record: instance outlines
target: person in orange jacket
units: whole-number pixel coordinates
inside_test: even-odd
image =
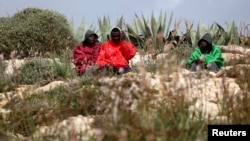
[[[111,29],[110,36],[110,40],[107,41],[102,44],[101,47],[99,55],[96,62],[97,66],[101,69],[108,67],[109,69],[110,67],[112,68],[114,73],[119,74],[123,74],[129,72],[131,69],[129,65],[129,60],[133,58],[135,56],[136,52],[136,48],[131,42],[122,39],[122,32],[120,28],[119,27],[115,27]]]

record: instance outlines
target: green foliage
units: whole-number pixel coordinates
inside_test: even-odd
[[[49,60],[39,59],[34,59],[36,60],[31,60],[26,62],[26,63],[21,66],[20,71],[20,83],[23,84],[33,84],[38,83],[42,81],[50,81],[54,79],[56,75],[54,72],[54,71],[51,64],[52,64]]]
[[[9,77],[5,75],[1,75],[0,78],[1,82],[0,80],[0,93],[3,92],[7,92],[15,89],[16,85],[15,87],[15,83],[13,83],[13,81]]]
[[[108,39],[109,34],[112,27],[110,23],[110,20],[108,16],[104,16],[103,19],[99,18],[98,20],[99,30],[100,34],[101,42],[107,41]]]
[[[0,84],[0,93],[2,92],[6,92],[14,89],[15,87],[15,85],[12,80],[10,76],[6,75],[5,72],[6,65],[2,59],[1,57],[0,60],[0,81],[1,79]]]
[[[124,23],[124,19],[122,15],[116,22],[116,26],[120,28],[121,29],[123,29]]]
[[[190,24],[187,20],[186,23],[186,28],[187,30],[185,34],[186,37],[184,38],[188,39],[192,46],[196,46],[198,42],[198,41],[206,32],[210,33],[213,39],[213,43],[217,44],[218,45],[225,45],[234,44],[238,45],[240,44],[240,40],[237,26],[235,25],[234,21],[231,23],[227,23],[226,25],[226,29],[225,29],[220,25],[217,23],[216,22],[211,25],[207,27],[206,27],[204,23],[198,24],[196,32],[192,30],[192,24]]]
[[[82,41],[83,41],[86,31],[90,29],[97,33],[99,35],[99,39],[97,39],[101,42],[107,41],[108,39],[109,33],[111,29],[113,26],[111,25],[109,16],[105,16],[102,18],[98,18],[98,29],[92,24],[89,26],[83,19],[80,25],[77,29],[75,35],[75,37],[78,43]],[[125,18],[121,17],[116,21],[116,25],[114,26],[120,27],[122,29],[124,23],[124,19]]]
[[[22,65],[20,69],[20,83],[23,84],[28,84],[43,83],[51,81],[57,79],[64,79],[69,76],[70,69],[68,65],[65,63],[63,63],[56,59],[49,59],[39,58],[37,59],[33,59],[29,60]]]
[[[68,75],[69,70],[68,69],[67,65],[64,63],[60,63],[55,60],[53,60],[53,65],[52,65],[54,72],[57,77],[66,78]]]
[[[77,77],[77,83],[71,83],[65,87],[61,86],[54,89],[48,92],[29,95],[25,93],[23,99],[17,98],[13,98],[7,105],[3,107],[12,111],[9,115],[0,116],[0,128],[6,132],[10,131],[13,134],[21,134],[25,136],[30,136],[39,126],[46,125],[63,120],[69,117],[79,115],[94,115],[95,119],[94,126],[102,130],[104,135],[103,140],[159,140],[206,140],[207,136],[207,124],[218,121],[207,121],[200,117],[194,119],[193,114],[189,109],[192,104],[185,101],[181,91],[176,93],[181,94],[178,96],[170,92],[161,96],[158,102],[159,90],[148,87],[146,74],[138,76],[142,79],[137,79],[129,74],[118,81],[109,81],[106,85],[101,83],[99,78],[112,76],[111,80],[121,77],[108,73],[104,75],[93,75]],[[68,37],[68,25],[62,30],[56,29],[66,22],[64,18],[60,18],[55,21],[53,19],[58,15],[51,11],[29,8],[12,17],[6,18],[0,18],[0,32],[6,34],[8,37],[0,37],[0,51],[9,54],[13,49],[23,50],[23,56],[31,51],[35,52],[39,50],[46,51],[61,49],[72,44],[71,39],[66,39]],[[174,72],[174,65],[180,65],[183,60],[187,60],[197,42],[205,32],[211,33],[215,43],[220,45],[233,44],[238,44],[237,28],[235,24],[227,24],[226,30],[220,25],[215,23],[207,27],[203,24],[198,25],[197,31],[192,30],[193,24],[187,21],[186,22],[187,33],[185,34],[187,42],[180,44],[174,49],[169,52],[170,56],[160,62],[155,60],[151,62],[146,62],[144,68],[133,66],[138,73],[144,73],[141,70],[152,73],[160,74],[161,72],[168,75]],[[64,52],[66,53],[58,57],[48,55],[48,57],[53,59],[37,59],[26,62],[20,69],[20,84],[32,84],[52,81],[58,78],[68,78],[70,74],[69,71],[72,52]],[[234,97],[235,101],[231,100],[234,98],[227,96],[225,84],[225,98],[221,101],[223,110],[220,115],[224,115],[228,120],[223,122],[223,124],[250,124],[249,107],[249,99],[250,81],[248,76],[250,71],[248,67],[242,67],[226,72],[227,76],[236,78],[236,81],[243,90],[243,97]],[[142,18],[136,15],[134,24],[127,24],[125,28],[128,35],[128,39],[143,49],[148,49],[138,33],[142,33],[147,38],[152,39],[154,46],[161,51],[161,44],[157,38],[168,37],[169,30],[172,19],[172,14],[167,25],[166,16],[161,14],[157,20],[152,14],[149,21],[142,14]],[[83,20],[74,37],[79,42],[83,40],[85,32],[89,29],[96,31],[100,36],[101,42],[106,40],[111,27],[109,18],[105,16],[103,19],[98,19],[99,27],[99,31],[92,26],[88,26]],[[0,92],[5,92],[11,90],[12,81],[4,73],[5,65],[0,59]],[[116,26],[123,28],[124,24],[124,19],[122,17],[117,20]],[[175,23],[174,30],[179,31],[180,21]],[[55,35],[48,35],[55,32]],[[9,42],[13,40],[15,43]],[[165,82],[170,80],[162,80]],[[57,57],[60,61],[56,60]]]
[[[115,24],[113,27],[111,24],[109,16],[104,16],[103,18],[99,18],[98,20],[98,24],[100,37],[100,41],[103,42],[109,40],[110,37],[109,36],[111,28],[115,27],[119,27],[122,30],[124,26],[124,19],[122,15],[118,20],[117,19]]]
[[[57,12],[48,10],[44,10],[35,8],[27,8],[17,13],[11,17],[1,19],[0,34],[5,36],[0,36],[0,52],[3,52],[6,57],[9,57],[10,52],[14,50],[18,51],[20,57],[34,56],[36,54],[43,53],[49,51],[54,51],[60,53],[66,46],[70,46],[75,43],[73,38],[72,40],[73,32],[65,16]]]
[[[143,48],[142,49],[144,48],[144,43],[142,42],[144,42],[142,38],[141,39],[137,32],[135,31],[134,31],[132,27],[129,25],[127,25],[127,29],[128,35],[129,40],[136,46],[139,48]]]
[[[152,40],[152,43],[155,48],[155,49],[162,50],[162,48],[165,42],[165,39],[169,32],[169,30],[172,20],[173,12],[170,17],[167,25],[166,14],[165,12],[164,16],[162,10],[157,20],[153,13],[154,12],[152,12],[150,20],[147,20],[144,16],[143,14],[141,18],[136,14],[135,15],[135,19],[133,24],[131,25],[127,24],[127,28],[129,37],[129,40],[139,47],[147,49],[149,46],[144,44],[144,45],[142,44],[148,40]],[[143,35],[145,40],[141,40],[143,39],[139,36],[139,34]]]
[[[97,31],[93,24],[89,26],[83,19],[80,25],[77,29],[75,35],[75,36],[77,43],[79,43],[83,41],[85,37],[85,34],[87,30],[92,30],[97,33]]]

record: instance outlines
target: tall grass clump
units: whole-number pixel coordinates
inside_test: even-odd
[[[101,122],[101,127],[104,131],[104,136],[103,140],[117,140],[122,139],[131,140],[179,140],[186,139],[184,140],[205,139],[206,137],[206,126],[205,121],[201,119],[199,120],[190,119],[189,117],[192,113],[188,109],[189,105],[181,100],[181,96],[179,100],[173,102],[167,100],[161,103],[154,104],[147,102],[153,97],[145,97],[145,99],[140,100],[138,104],[138,109],[131,111],[122,106],[117,108],[118,113],[110,113],[110,115],[105,115]],[[112,114],[117,114],[118,121],[114,115]]]
[[[227,94],[228,88],[226,85],[224,86],[225,92],[221,101],[221,105],[222,109],[221,114],[225,116],[227,120],[222,124],[249,124],[250,122],[250,113],[249,115],[250,101],[250,80],[248,76],[250,75],[249,70],[250,72],[250,68],[247,66],[239,66],[235,65],[232,69],[226,71],[227,78],[228,77],[234,78],[236,83],[240,86],[241,90],[242,91],[238,94],[234,96],[230,96]]]
[[[67,68],[65,64],[61,64],[56,62],[54,62],[53,68],[57,76],[61,77],[62,78],[66,78],[68,74],[68,72]]]

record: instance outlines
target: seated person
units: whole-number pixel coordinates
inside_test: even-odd
[[[76,67],[76,72],[77,70],[78,75],[86,74],[90,73],[95,70],[95,63],[99,53],[100,49],[100,45],[97,39],[98,39],[98,35],[93,31],[92,30],[88,30],[85,34],[85,38],[83,42],[75,47],[74,46],[73,53],[74,63]]]
[[[111,67],[114,73],[119,74],[121,74],[126,73],[130,71],[129,60],[133,58],[135,56],[136,52],[136,47],[130,42],[126,40],[122,40],[122,32],[120,28],[116,27],[112,29],[110,33],[110,40],[109,40],[105,42],[101,45],[100,53],[97,59],[96,63],[100,69],[106,68],[106,67],[110,68]]]
[[[210,34],[208,33],[207,33],[198,41],[198,45],[192,53],[188,61],[187,62],[187,67],[192,71],[197,71],[197,67],[199,66],[210,71],[217,72],[224,64],[224,59],[221,53],[221,52],[220,48],[216,45],[212,43],[212,38]]]

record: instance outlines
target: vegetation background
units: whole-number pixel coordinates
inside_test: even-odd
[[[61,140],[71,138],[78,140],[85,140],[72,133],[67,138],[63,138],[61,134],[41,135],[37,137],[33,135],[39,127],[52,124],[74,116],[82,115],[94,117],[95,121],[91,127],[100,129],[103,133],[101,140],[155,140],[159,141],[172,140],[207,140],[207,124],[250,124],[249,105],[249,92],[250,86],[249,67],[238,68],[237,64],[249,64],[248,56],[242,59],[225,64],[236,68],[226,73],[226,77],[234,78],[243,90],[243,96],[232,101],[225,91],[223,100],[220,105],[225,108],[221,111],[221,115],[225,116],[226,120],[207,119],[201,116],[194,118],[193,112],[188,109],[192,103],[185,101],[182,90],[171,93],[166,93],[162,101],[157,101],[156,95],[160,92],[154,88],[148,87],[143,76],[139,79],[135,77],[115,76],[111,74],[87,76],[78,77],[72,67],[72,50],[75,45],[81,42],[87,29],[91,29],[97,32],[101,42],[105,41],[111,27],[109,16],[105,16],[98,19],[98,26],[88,25],[83,21],[74,33],[73,21],[69,21],[65,16],[57,12],[35,8],[27,8],[10,17],[0,18],[0,54],[0,101],[8,101],[0,107],[12,111],[0,116],[0,139],[13,140]],[[234,21],[227,23],[225,28],[217,23],[207,26],[200,24],[196,27],[188,20],[173,21],[173,13],[167,14],[162,11],[158,18],[152,14],[148,20],[142,15],[135,14],[135,20],[131,23],[126,23],[123,17],[118,18],[115,25],[125,30],[128,39],[137,46],[137,52],[142,55],[156,55],[166,53],[164,49],[166,45],[173,44],[168,57],[159,62],[146,61],[142,66],[138,64],[132,66],[133,73],[145,75],[149,72],[155,75],[173,74],[179,67],[185,68],[183,62],[187,59],[202,35],[206,32],[211,33],[215,43],[221,46],[235,45],[248,49],[250,45],[249,24],[236,25]],[[18,87],[39,87],[54,81],[67,82],[67,85],[62,85],[46,92],[36,92],[24,91],[18,94]],[[7,61],[13,61],[13,75],[6,75]],[[21,67],[16,68],[14,63],[16,59],[25,60]],[[183,21],[186,28],[185,33],[180,33],[179,28]],[[102,83],[101,78],[108,78],[118,80]],[[136,109],[131,110],[134,101],[137,101]],[[95,135],[88,140],[100,140]],[[167,77],[162,79],[167,82]],[[174,28],[170,30],[171,24]],[[240,69],[241,73],[237,73]]]

